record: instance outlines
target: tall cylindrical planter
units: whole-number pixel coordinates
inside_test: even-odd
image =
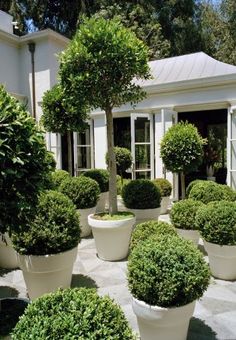
[[[126,258],[128,254],[129,248],[129,244],[132,231],[133,227],[135,223],[135,217],[130,217],[125,219],[117,220],[103,220],[95,219],[92,214],[88,216],[88,221],[92,229],[93,234],[98,255],[102,259],[108,261],[117,261]]]
[[[81,237],[86,237],[90,235],[91,233],[91,228],[89,224],[88,223],[88,217],[90,214],[94,214],[96,210],[96,205],[95,207],[84,209],[77,209],[78,213],[79,211],[80,217],[81,235]]]
[[[176,228],[176,230],[179,236],[180,236],[188,240],[190,240],[197,246],[199,242],[200,236],[200,234],[198,230],[191,230]]]
[[[187,337],[189,322],[193,314],[195,306],[195,301],[183,306],[179,307],[166,308],[155,306],[148,305],[148,304],[133,297],[132,300],[132,307],[137,319],[141,339],[144,340],[185,340]]]
[[[17,256],[15,250],[13,249],[11,240],[7,232],[4,235],[0,234],[0,267],[2,268],[9,269],[13,269],[18,267]]]
[[[236,280],[236,245],[229,246],[225,245],[222,246],[217,244],[211,243],[204,240],[204,247],[208,254],[210,269],[213,276],[220,279],[225,280]]]
[[[50,255],[25,255],[17,254],[19,266],[23,272],[23,274],[26,285],[30,299],[35,299],[40,296],[46,293],[52,292],[60,288],[66,288],[70,287],[72,275],[73,266],[77,256],[77,247],[70,250],[56,254]]]
[[[142,223],[146,221],[153,220],[158,220],[158,218],[160,215],[161,208],[159,207],[160,208],[144,209],[129,209],[136,217],[136,224]]]
[[[168,196],[164,197],[162,197],[161,200],[161,209],[160,214],[166,214],[169,206],[170,206],[170,197]]]
[[[99,198],[96,208],[96,213],[103,212],[105,211],[106,205],[108,201],[108,196],[109,192],[108,191],[106,192],[101,192]]]

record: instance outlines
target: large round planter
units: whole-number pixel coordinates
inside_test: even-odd
[[[56,254],[50,255],[25,255],[17,254],[19,266],[23,272],[24,278],[28,292],[29,298],[32,300],[46,293],[52,292],[60,288],[66,288],[70,287],[72,275],[73,265],[76,259],[77,255],[77,247],[70,250]]]
[[[4,235],[0,234],[0,266],[1,268],[12,269],[19,267],[18,266],[17,258],[15,250],[13,249],[11,240],[7,232]]]
[[[109,192],[103,192],[101,193],[100,194],[99,198],[96,208],[96,213],[103,212],[105,211],[106,205],[108,201],[108,196]]]
[[[179,307],[165,308],[154,306],[149,305],[142,301],[132,298],[132,307],[137,319],[141,340],[154,340],[158,339],[165,340],[185,340],[187,337],[189,322],[193,314],[195,306],[195,301],[183,306]]]
[[[162,197],[161,200],[161,209],[160,214],[166,214],[169,206],[170,206],[170,197],[168,196],[164,197]]]
[[[84,209],[77,209],[78,213],[79,211],[80,217],[81,235],[81,237],[86,237],[90,235],[91,233],[91,228],[88,223],[88,217],[90,214],[94,214],[96,210],[96,205],[95,207]]]
[[[200,236],[200,234],[198,230],[188,230],[184,229],[176,228],[176,230],[179,236],[183,237],[185,239],[190,240],[197,246],[199,242]]]
[[[148,209],[129,209],[136,217],[136,224],[142,223],[151,220],[158,220],[158,218],[160,215],[161,208],[159,207],[160,208]]]
[[[94,238],[98,256],[103,260],[110,261],[117,261],[126,258],[128,254],[129,248],[130,239],[133,227],[135,223],[135,217],[131,217],[126,219],[110,221],[112,220],[106,221],[95,219],[93,215],[88,215],[88,221],[91,227]]]
[[[225,280],[236,280],[236,245],[230,246],[225,245],[221,246],[217,244],[211,243],[204,240],[204,247],[208,254],[210,269],[213,276],[220,279]]]

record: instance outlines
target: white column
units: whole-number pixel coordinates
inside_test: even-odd
[[[107,168],[105,157],[107,150],[107,144],[106,127],[106,123],[105,114],[96,116],[93,117],[94,121],[94,164],[95,168]]]
[[[228,110],[227,129],[227,184],[233,188],[235,191],[236,189],[236,105],[232,105]]]

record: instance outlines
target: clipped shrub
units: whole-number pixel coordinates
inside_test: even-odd
[[[59,189],[62,193],[68,196],[73,202],[76,205],[77,209],[84,209],[91,208],[95,206],[96,206],[100,193],[100,191],[98,183],[94,180],[88,177],[84,176],[81,176],[77,177],[72,177],[64,180],[61,185]]]
[[[122,339],[127,340],[136,339],[131,330],[122,310],[112,299],[107,296],[101,297],[93,289],[79,288],[60,290],[54,293],[45,295],[32,302],[28,307],[13,331],[12,340],[26,340],[33,339],[37,340],[48,339],[112,339],[117,340]]]
[[[141,223],[137,225],[136,226],[132,234],[130,244],[130,251],[132,251],[135,247],[148,238],[160,235],[167,235],[165,234],[171,235],[175,235],[177,234],[175,229],[171,224],[161,221],[149,221],[147,222]]]
[[[236,202],[220,201],[218,202],[212,202],[200,208],[199,209],[196,215],[196,222],[199,229],[203,238],[208,242],[209,242],[221,245],[236,245]]]
[[[186,198],[190,197],[189,196],[189,194],[191,190],[194,185],[200,182],[206,182],[206,180],[203,180],[198,179],[191,181],[188,185],[186,189]]]
[[[232,188],[227,185],[221,184],[222,185],[218,184],[219,185],[220,185],[223,191],[224,195],[224,200],[229,201],[234,201],[232,202],[236,201],[236,191],[232,189]]]
[[[156,185],[152,181],[145,179],[139,179],[135,180],[132,180],[123,187],[122,191],[122,195],[123,201],[126,207],[132,209],[149,209],[156,208],[160,207],[161,196],[160,191]]]
[[[164,178],[157,178],[153,180],[153,183],[158,186],[159,189],[161,194],[161,197],[167,197],[171,195],[172,187],[171,183],[166,179]]]
[[[109,174],[108,170],[104,169],[91,169],[83,173],[83,177],[84,176],[91,178],[97,182],[99,186],[100,190],[100,192],[107,192],[109,189]]]
[[[130,168],[132,164],[132,155],[130,150],[126,148],[117,146],[115,147],[114,148],[114,154],[115,152],[116,162],[117,172],[122,178],[126,170]],[[106,154],[106,162],[108,165],[108,154]]]
[[[201,297],[209,284],[210,274],[208,266],[199,250],[191,242],[174,235],[163,235],[158,237],[158,243],[153,239],[148,239],[139,246],[134,248],[129,257],[128,262],[128,284],[131,294],[136,298],[149,304],[164,307],[180,306],[185,305]]]
[[[54,190],[58,190],[60,186],[64,180],[69,178],[71,177],[69,173],[67,171],[60,169],[55,170],[52,174],[52,178],[53,186]]]
[[[190,199],[186,199],[175,203],[172,207],[171,211],[170,212],[170,218],[171,222],[175,228],[177,228],[189,230],[195,230],[197,229],[196,220],[196,214],[199,208],[203,206],[203,204],[201,201],[197,201]]]
[[[21,228],[18,232],[13,232],[12,239],[14,247],[20,254],[39,255],[54,254],[74,248],[78,243],[80,239],[80,231],[79,216],[74,205],[70,199],[61,193],[56,191],[48,191],[41,193],[38,204],[36,208],[37,213],[32,221],[26,226]]]
[[[212,181],[202,181],[197,183],[192,187],[192,188],[189,193],[189,198],[193,199],[197,201],[201,201],[202,203],[206,204],[213,201],[219,201],[224,199],[224,191],[222,188],[222,186]]]

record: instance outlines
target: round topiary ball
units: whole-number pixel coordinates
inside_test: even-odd
[[[206,180],[203,180],[198,179],[191,181],[188,185],[186,189],[186,198],[190,197],[189,196],[189,194],[191,190],[194,185],[200,182],[206,182]]]
[[[221,187],[223,191],[224,195],[224,200],[229,201],[235,202],[236,200],[236,191],[234,190],[230,187],[228,185],[222,184],[221,185],[219,184]]]
[[[236,202],[220,201],[218,202],[212,202],[200,208],[199,209],[196,215],[196,223],[200,231],[203,238],[208,242],[209,242],[221,245],[236,245]]]
[[[175,203],[172,207],[170,213],[170,218],[171,222],[175,228],[177,228],[189,230],[195,230],[197,229],[196,220],[196,214],[199,208],[203,206],[203,204],[201,201],[197,201],[190,199],[186,199]]]
[[[61,184],[64,180],[69,178],[71,177],[69,173],[67,171],[60,169],[55,170],[52,174],[52,181],[54,189],[54,190],[58,190]]]
[[[104,169],[91,169],[83,173],[83,177],[84,176],[94,179],[98,184],[101,192],[107,192],[109,189],[109,174],[108,170]]]
[[[220,185],[212,181],[203,181],[196,183],[192,188],[189,193],[189,198],[193,199],[197,201],[201,201],[202,203],[206,204],[213,201],[217,201],[224,200],[224,191]]]
[[[164,178],[157,178],[153,180],[153,183],[160,189],[161,197],[169,197],[171,195],[172,187],[171,183],[166,179]]]
[[[116,146],[115,148],[114,146],[114,151],[116,159],[116,161],[117,173],[121,176],[123,176],[126,170],[130,168],[132,164],[132,155],[130,150],[126,148]],[[106,162],[108,166],[108,154],[106,154]]]
[[[191,242],[174,235],[164,235],[158,237],[158,243],[155,240],[149,239],[142,243],[139,247],[135,247],[131,253],[128,260],[128,284],[131,294],[137,299],[154,306],[167,307],[183,306],[201,297],[208,286],[210,278],[210,272],[208,266],[205,261],[202,254]]]
[[[78,177],[72,177],[64,180],[60,186],[59,189],[62,193],[68,196],[76,206],[78,210],[79,209],[85,209],[95,207],[97,203],[100,193],[100,191],[98,183],[94,180],[88,177],[84,176],[80,176]]]
[[[144,179],[136,179],[138,180],[133,180],[128,183],[123,187],[122,191],[122,195],[123,201],[126,207],[132,209],[149,209],[156,208],[160,207],[161,196],[160,191],[156,185],[152,181]]]
[[[12,336],[12,340],[28,340],[33,339],[37,340],[48,339],[115,339],[133,340],[136,339],[121,308],[116,304],[108,296],[100,297],[94,289],[80,288],[60,290],[54,293],[44,295],[34,301],[30,304],[14,329]]]

